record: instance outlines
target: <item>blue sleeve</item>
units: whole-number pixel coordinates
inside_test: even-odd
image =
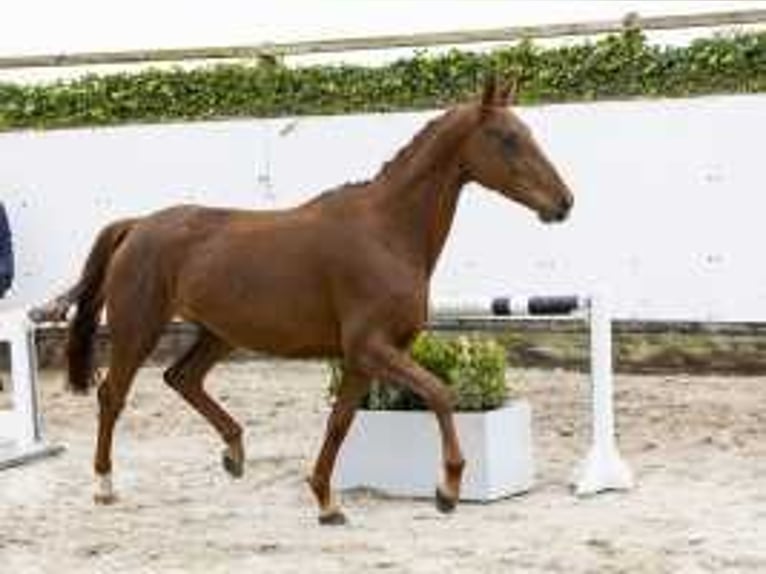
[[[14,272],[14,264],[13,249],[11,233],[6,212],[3,204],[0,201],[0,297],[9,289],[13,280]]]

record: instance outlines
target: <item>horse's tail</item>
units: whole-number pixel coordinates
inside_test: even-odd
[[[117,220],[101,230],[86,261],[80,280],[73,290],[75,295],[76,311],[69,325],[66,351],[68,366],[68,386],[73,392],[86,393],[91,384],[93,371],[94,340],[104,302],[103,284],[110,261],[114,253],[138,220],[134,218]]]

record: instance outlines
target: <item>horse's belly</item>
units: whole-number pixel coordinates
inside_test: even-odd
[[[216,308],[206,308],[188,314],[188,319],[200,323],[234,346],[281,356],[300,358],[334,356],[340,354],[340,330],[334,317],[325,310],[303,304],[282,304],[278,301],[273,301],[248,307]]]
[[[296,318],[293,325],[287,326],[281,323],[277,324],[271,324],[264,322],[244,326],[226,331],[226,339],[236,346],[279,356],[297,358],[304,358],[336,356],[340,354],[340,336],[335,330],[317,328]]]

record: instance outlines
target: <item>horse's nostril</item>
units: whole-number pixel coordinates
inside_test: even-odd
[[[573,199],[571,195],[563,196],[560,202],[558,212],[555,217],[556,221],[564,221],[567,217],[574,203]]]
[[[558,220],[561,221],[565,220],[569,213],[574,203],[572,195],[567,195],[561,198],[560,207],[558,215]]]

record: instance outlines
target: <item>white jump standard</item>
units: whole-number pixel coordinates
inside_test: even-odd
[[[503,297],[475,299],[438,301],[432,309],[431,318],[438,320],[451,319],[533,317],[553,317],[585,321],[589,323],[590,337],[592,404],[592,441],[589,451],[574,473],[573,484],[577,495],[584,496],[610,490],[625,490],[633,488],[634,482],[631,470],[620,456],[616,442],[613,394],[612,352],[612,324],[606,298],[602,296],[544,296],[540,297]]]
[[[43,438],[38,399],[36,354],[34,336],[34,326],[29,320],[24,310],[0,311],[0,343],[7,343],[10,349],[11,369],[11,409],[0,410],[0,470],[21,464],[45,456],[60,452],[61,448],[48,445]]]

